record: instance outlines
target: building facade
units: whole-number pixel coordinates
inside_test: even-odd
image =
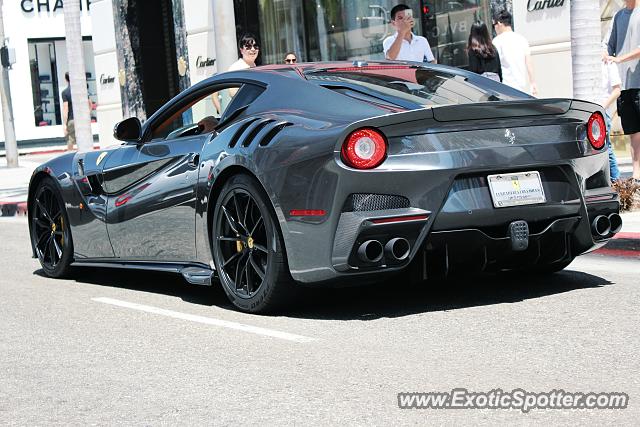
[[[67,65],[64,20],[62,1],[50,0],[16,0],[4,2],[4,14],[5,36],[8,40],[8,46],[14,49],[16,61],[9,73],[16,138],[22,146],[29,143],[63,142],[62,120],[62,101],[61,94],[67,85],[64,76],[68,70]],[[95,104],[98,100],[96,74],[93,60],[91,6],[91,0],[81,0],[81,23],[87,82],[90,100]],[[0,125],[0,141],[4,141],[4,129]],[[92,123],[92,130],[97,134],[98,124]],[[96,112],[92,111],[92,121],[98,121]]]

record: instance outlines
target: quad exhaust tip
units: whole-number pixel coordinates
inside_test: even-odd
[[[610,232],[613,234],[619,233],[622,228],[622,219],[620,215],[616,213],[612,213],[608,217],[610,224]]]
[[[387,242],[384,249],[386,256],[396,261],[403,261],[409,256],[410,252],[410,245],[406,238],[396,237],[398,238],[393,238]]]
[[[599,215],[594,218],[591,225],[592,233],[600,237],[606,237],[611,231],[611,224],[610,220],[607,216]],[[621,226],[621,219],[620,221],[620,228]]]
[[[357,253],[360,260],[367,263],[376,263],[382,260],[383,254],[383,247],[381,243],[377,240],[367,240],[359,246]]]

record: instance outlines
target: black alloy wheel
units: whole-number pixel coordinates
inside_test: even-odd
[[[49,178],[40,183],[36,190],[30,212],[30,232],[33,246],[42,267],[47,276],[54,277],[62,277],[67,273],[71,262],[73,250],[68,220],[61,197],[57,189]]]
[[[271,311],[282,306],[293,294],[290,276],[286,265],[282,240],[280,232],[262,189],[254,179],[245,175],[238,175],[231,178],[224,186],[216,203],[213,224],[213,255],[218,276],[229,299],[240,310],[257,313]]]

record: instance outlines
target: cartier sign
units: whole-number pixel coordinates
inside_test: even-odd
[[[530,12],[546,9],[560,7],[564,5],[564,0],[527,0],[527,10]]]
[[[115,78],[116,77],[103,74],[101,74],[100,79],[100,83],[104,85],[106,84],[110,84],[115,82]]]
[[[208,58],[209,57],[203,58],[202,56],[198,56],[196,60],[196,67],[201,68],[212,66],[215,64],[216,59]]]

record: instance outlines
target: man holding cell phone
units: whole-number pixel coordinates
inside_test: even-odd
[[[411,31],[415,23],[412,9],[408,6],[404,4],[399,4],[391,9],[391,24],[397,32],[393,35],[388,37],[383,41],[383,48],[386,59],[408,61],[423,62],[425,61],[435,63],[435,59],[428,42],[426,38],[416,35]]]

